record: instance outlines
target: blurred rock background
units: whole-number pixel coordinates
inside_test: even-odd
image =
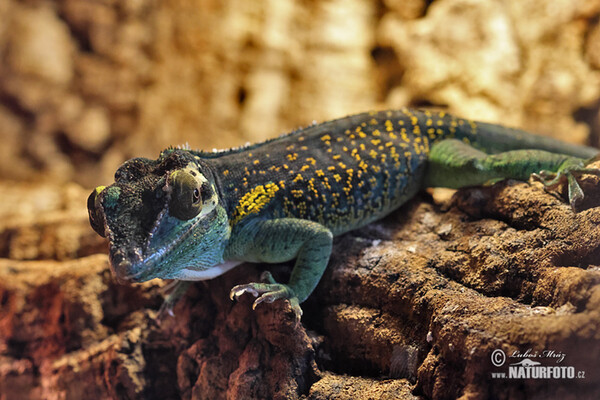
[[[514,125],[574,142],[598,144],[600,92],[600,0],[265,0],[128,0],[1,0],[0,5],[0,179],[16,180],[76,181],[88,188],[111,181],[113,172],[123,160],[136,156],[156,157],[162,148],[188,142],[193,148],[212,149],[258,141],[311,123],[370,109],[416,106],[440,106],[460,116]]]

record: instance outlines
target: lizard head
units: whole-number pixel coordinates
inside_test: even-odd
[[[112,270],[120,281],[141,282],[154,278],[177,279],[184,269],[205,270],[221,262],[224,247],[228,239],[230,230],[226,211],[210,168],[204,161],[187,150],[169,149],[162,152],[158,159],[134,158],[124,163],[115,173],[115,182],[107,187],[99,186],[88,197],[88,213],[91,226],[98,234],[109,239],[109,255]]]

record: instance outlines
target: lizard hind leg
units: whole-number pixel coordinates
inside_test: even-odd
[[[442,187],[459,188],[467,186],[473,186],[508,178],[527,181],[532,175],[550,189],[554,188],[563,183],[567,182],[569,202],[574,210],[584,195],[578,183],[576,178],[584,173],[600,174],[600,170],[593,168],[586,168],[586,161],[577,157],[540,150],[531,149],[515,150],[494,154],[488,154],[456,139],[449,139],[438,142],[432,147],[429,155],[425,183],[425,187]]]

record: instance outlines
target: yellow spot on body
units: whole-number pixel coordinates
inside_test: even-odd
[[[313,193],[316,196],[320,195],[319,194],[317,190],[314,185],[314,178],[311,178],[308,183],[309,188]]]
[[[378,123],[376,119],[374,118],[372,118],[369,123],[372,125],[377,125]]]
[[[373,139],[372,138],[371,143],[376,146],[380,143],[381,143],[381,140],[379,139]]]
[[[431,126],[433,123],[432,119],[428,118],[426,121],[426,125],[429,126]]]
[[[310,163],[311,165],[315,165],[316,163],[316,159],[312,158],[313,157],[310,157],[306,158],[306,161]]]
[[[309,169],[310,167],[307,165],[303,165],[300,169],[300,171],[305,171]]]
[[[289,161],[293,161],[297,159],[298,156],[297,153],[291,153],[286,156]]]
[[[436,136],[436,129],[432,128],[429,128],[427,131],[429,138],[433,140]]]
[[[469,122],[472,132],[470,133],[475,134],[477,133],[477,124],[473,121],[469,121]]]
[[[341,180],[341,176],[338,174],[334,174],[333,176],[336,181],[336,182],[340,182]]]
[[[301,174],[297,174],[297,175],[293,180],[293,182],[297,182],[296,183],[304,180]]]
[[[329,141],[331,140],[331,136],[327,134],[321,137],[322,142],[323,141]]]
[[[230,171],[228,170],[224,170],[223,173],[224,176],[228,176],[230,173]]]
[[[381,136],[381,132],[377,129],[375,129],[372,133],[372,135],[377,137]]]
[[[378,154],[375,150],[371,150],[369,153],[369,154],[373,159],[377,158],[377,154]]]
[[[386,120],[385,123],[386,131],[390,132],[393,131],[393,125],[391,121],[392,120]]]
[[[259,213],[271,200],[279,189],[277,185],[273,183],[269,183],[265,185],[259,185],[243,195],[234,212],[231,224],[234,225],[244,218],[251,214]]]
[[[341,157],[341,155],[337,154],[332,157],[334,160],[339,160]]]
[[[410,141],[407,135],[407,131],[406,128],[401,128],[401,133],[400,131],[403,140],[408,143]]]
[[[319,169],[315,171],[316,175],[319,177],[323,177],[324,175],[324,174],[323,170]]]
[[[255,159],[253,162],[253,164],[258,165],[260,163],[259,159]]]
[[[330,171],[334,171],[335,170],[335,166],[329,166],[328,169]]]

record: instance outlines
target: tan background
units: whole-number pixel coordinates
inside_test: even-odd
[[[136,156],[156,157],[162,148],[187,142],[194,148],[221,148],[264,139],[311,123],[370,109],[406,106],[439,106],[465,117],[514,125],[574,142],[586,142],[591,129],[597,136],[600,92],[600,2],[595,0],[404,0],[367,1],[363,0],[296,1],[292,0],[208,0],[150,1],[83,0],[29,1],[3,0],[0,4],[0,131],[0,179],[22,180],[75,181],[87,187],[110,182],[114,170],[123,160]]]

